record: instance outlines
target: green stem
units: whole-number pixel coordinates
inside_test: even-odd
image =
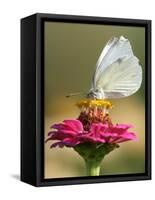
[[[82,143],[74,147],[74,150],[84,159],[86,166],[87,177],[88,176],[98,176],[100,175],[100,171],[101,163],[105,156],[106,155],[116,148],[118,148],[118,145],[116,144],[96,144],[86,143]]]
[[[99,176],[100,174],[100,164],[97,164],[93,162],[89,161],[85,161],[86,165],[86,172],[87,176]]]

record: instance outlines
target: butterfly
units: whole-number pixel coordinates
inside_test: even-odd
[[[138,91],[141,85],[142,81],[142,68],[139,63],[139,60],[133,53],[130,41],[122,36],[118,38],[116,37],[115,37],[108,41],[106,45],[103,49],[97,61],[96,66],[95,72],[94,72],[92,80],[92,85],[87,95],[88,98],[99,99],[111,99],[127,97],[133,94]],[[71,94],[70,96],[74,95],[75,94]]]

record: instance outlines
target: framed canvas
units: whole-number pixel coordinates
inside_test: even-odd
[[[21,180],[35,186],[43,186],[108,182],[119,181],[146,180],[151,179],[151,20],[125,19],[48,14],[35,14],[21,19]]]

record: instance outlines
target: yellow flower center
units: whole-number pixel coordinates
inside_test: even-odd
[[[98,99],[86,99],[82,100],[76,103],[76,104],[80,109],[83,108],[96,108],[111,109],[113,106],[111,102],[106,100]]]
[[[85,99],[76,103],[79,109],[80,107],[81,112],[78,119],[84,124],[84,126],[85,130],[89,129],[91,123],[99,123],[99,122],[104,124],[105,123],[112,124],[109,114],[109,109],[113,108],[112,107],[112,103],[110,101],[99,99]]]

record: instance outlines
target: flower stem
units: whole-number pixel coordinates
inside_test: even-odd
[[[112,151],[116,148],[118,148],[118,145],[116,144],[96,144],[86,143],[82,143],[80,144],[75,146],[74,149],[84,160],[85,161],[86,169],[87,176],[99,176],[100,174],[101,163],[106,155]]]
[[[99,176],[100,174],[100,164],[97,164],[91,161],[85,161],[86,165],[86,172],[87,176]]]

